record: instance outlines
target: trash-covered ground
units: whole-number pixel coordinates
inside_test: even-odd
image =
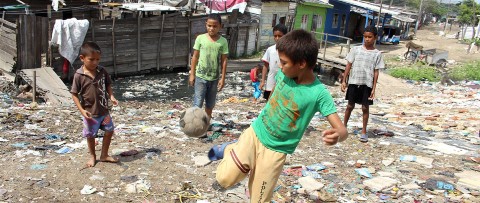
[[[206,156],[212,145],[237,139],[240,134],[257,116],[265,103],[253,104],[250,97],[252,90],[246,73],[229,74],[226,88],[219,96],[212,123],[212,130],[206,140],[189,138],[182,134],[178,124],[180,113],[192,103],[186,85],[187,75],[179,73],[152,83],[151,78],[127,78],[115,81],[119,85],[114,88],[121,103],[111,111],[117,129],[109,151],[120,158],[120,164],[99,163],[93,168],[84,168],[88,155],[85,139],[81,137],[82,125],[80,115],[74,105],[62,107],[43,104],[36,107],[14,97],[16,91],[3,89],[0,93],[0,168],[0,201],[9,202],[217,202],[248,202],[246,181],[226,191],[216,191],[210,186],[214,181],[217,162],[210,162]],[[361,107],[354,110],[348,127],[350,134],[348,140],[333,147],[324,146],[320,140],[319,134],[329,126],[321,115],[315,116],[308,130],[296,151],[288,159],[274,194],[274,202],[480,202],[480,164],[470,157],[480,157],[480,117],[480,94],[478,81],[445,87],[438,84],[404,82],[396,81],[416,91],[408,92],[393,92],[377,99],[371,109],[368,143],[362,143],[357,140],[361,125]],[[346,104],[338,86],[328,87],[336,99],[339,114],[342,118]],[[173,100],[169,97],[157,99],[163,95],[174,95],[177,87],[186,87],[185,95]],[[99,156],[101,144],[100,138],[97,150]]]

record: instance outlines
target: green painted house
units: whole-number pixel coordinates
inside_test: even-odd
[[[305,0],[298,3],[296,7],[295,18],[294,29],[303,29],[309,31],[324,32],[326,16],[327,14],[327,9],[334,7],[326,1],[318,0]]]

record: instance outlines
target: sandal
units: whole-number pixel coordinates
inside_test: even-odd
[[[209,151],[208,154],[208,158],[212,161],[216,161],[222,159],[223,159],[224,155],[224,151],[226,146],[228,145],[236,142],[236,140],[232,142],[229,142],[213,146]]]
[[[361,134],[361,137],[359,139],[360,142],[368,142],[368,135],[366,134]]]

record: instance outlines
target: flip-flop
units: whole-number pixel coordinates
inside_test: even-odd
[[[368,142],[368,136],[366,134],[362,134],[360,138],[359,139],[360,142]]]
[[[208,154],[208,158],[212,161],[216,161],[222,159],[223,159],[224,155],[224,151],[226,146],[228,145],[236,142],[236,140],[234,141],[225,143],[217,145],[215,145],[209,150]]]

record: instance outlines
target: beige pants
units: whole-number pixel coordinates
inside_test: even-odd
[[[249,181],[250,201],[257,203],[270,202],[279,177],[282,171],[284,163],[286,158],[286,154],[273,151],[265,147],[258,139],[252,127],[250,127],[244,131],[237,142],[229,145],[225,148],[223,160],[220,163],[217,169],[216,178],[220,185],[226,188],[230,187],[238,183],[246,177],[250,173]]]

